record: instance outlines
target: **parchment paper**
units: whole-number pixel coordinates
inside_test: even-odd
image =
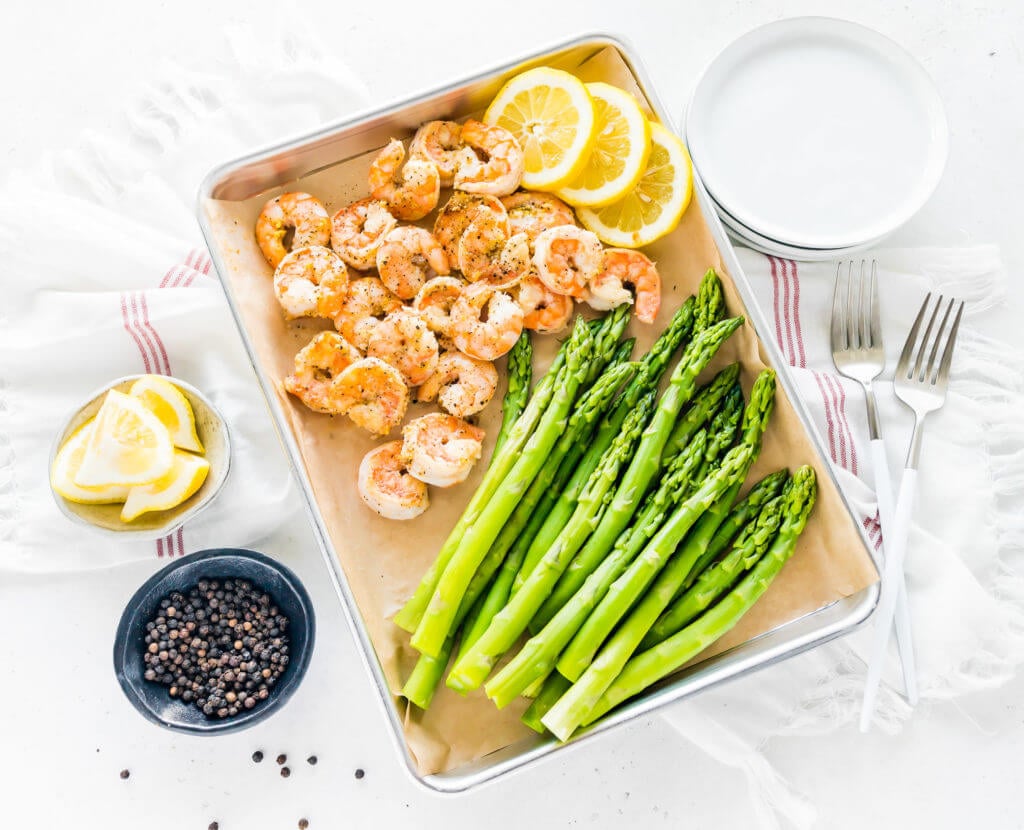
[[[500,394],[477,419],[487,433],[484,455],[465,484],[446,489],[431,488],[431,508],[412,522],[383,520],[363,505],[356,490],[356,471],[361,457],[378,442],[345,418],[314,413],[284,392],[280,382],[291,370],[295,353],[318,331],[331,326],[328,321],[285,322],[272,292],[271,271],[255,243],[254,222],[265,200],[280,191],[269,191],[244,202],[208,201],[206,207],[228,283],[263,372],[275,381],[276,393],[296,442],[334,549],[361,612],[363,622],[404,719],[405,739],[422,775],[452,769],[534,734],[518,720],[526,704],[516,703],[499,712],[480,691],[463,698],[442,685],[427,713],[409,705],[396,694],[417,659],[408,635],[390,622],[435,556],[485,471],[500,420]],[[776,468],[812,464],[818,473],[819,500],[793,557],[764,596],[741,622],[702,657],[710,656],[867,587],[878,578],[859,533],[782,387],[759,459],[747,485]],[[628,333],[638,338],[637,354],[644,352],[684,299],[694,293],[705,271],[713,266],[722,277],[729,314],[746,313],[702,215],[694,201],[673,233],[651,246],[647,252],[657,262],[663,281],[663,303],[655,325],[631,323]],[[318,196],[331,212],[366,194],[366,175],[372,153],[344,162],[291,183],[287,189],[308,191]],[[748,322],[724,345],[706,375],[737,359],[742,363],[741,381],[746,392],[767,360],[753,329]],[[616,49],[602,49],[574,71],[585,81],[604,80],[644,97]],[[559,343],[554,336],[535,336],[535,379],[546,369]],[[434,408],[412,405],[407,420]],[[498,367],[504,379],[504,360]]]

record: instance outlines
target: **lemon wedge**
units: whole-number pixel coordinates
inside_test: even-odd
[[[522,180],[522,187],[537,190],[555,190],[574,180],[585,165],[594,136],[595,118],[594,105],[584,84],[570,73],[547,67],[538,67],[519,74],[505,84],[486,111],[483,119],[486,124],[501,126],[515,135],[524,151],[525,168]]]
[[[111,389],[107,394],[96,416],[92,430],[85,442],[84,455],[72,479],[76,485],[87,487],[148,484],[166,475],[171,468],[174,456],[173,444],[167,428],[139,399]]]
[[[113,485],[94,487],[84,487],[76,484],[74,479],[84,457],[86,444],[93,429],[94,419],[87,422],[68,438],[58,451],[51,472],[51,484],[55,492],[70,501],[85,504],[105,504],[123,502],[127,497],[129,490],[127,486]]]
[[[603,206],[622,198],[636,186],[645,169],[650,151],[650,126],[633,95],[609,84],[597,82],[585,85],[594,103],[596,120],[594,141],[585,165],[580,174],[567,185],[556,192],[558,196],[573,206]]]
[[[194,413],[189,401],[177,386],[159,375],[146,375],[135,382],[129,390],[128,394],[141,400],[145,406],[153,412],[169,431],[173,443],[176,447],[196,452],[203,452],[203,447],[197,434]]]
[[[689,156],[681,141],[662,125],[651,123],[651,151],[643,174],[633,189],[622,198],[606,206],[597,208],[579,208],[576,213],[581,223],[607,244],[619,247],[636,248],[650,243],[668,233],[676,227],[690,201],[692,193],[692,168]]]
[[[132,487],[129,492],[120,516],[122,521],[129,522],[141,515],[148,512],[167,510],[177,506],[193,495],[203,485],[211,466],[205,458],[180,450],[174,450],[172,466],[167,474],[150,484]]]

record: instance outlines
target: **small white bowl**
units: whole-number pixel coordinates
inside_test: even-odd
[[[206,479],[198,491],[175,508],[143,514],[129,523],[120,519],[122,504],[80,504],[66,499],[51,488],[57,506],[70,520],[106,535],[129,540],[155,540],[171,533],[210,504],[222,487],[229,471],[231,455],[229,432],[226,421],[207,398],[191,385],[172,377],[165,377],[185,395],[192,407],[195,417],[197,433],[205,450],[204,456],[211,466]],[[48,478],[58,451],[68,438],[87,421],[96,415],[108,390],[115,389],[125,393],[142,374],[122,377],[97,390],[86,403],[72,414],[58,431],[51,449],[48,471]]]

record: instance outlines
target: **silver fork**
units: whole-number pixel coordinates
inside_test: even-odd
[[[884,550],[888,548],[893,516],[893,493],[887,459],[872,382],[884,371],[885,357],[880,320],[880,306],[877,283],[877,262],[871,261],[870,285],[866,293],[866,262],[861,260],[858,278],[854,276],[854,262],[848,262],[846,270],[846,289],[843,291],[843,262],[837,265],[831,322],[831,343],[833,362],[840,373],[861,383],[865,393],[873,476],[878,503]],[[907,700],[913,705],[917,703],[918,696],[911,624],[902,570],[898,576],[898,589],[895,624]]]
[[[930,313],[931,293],[925,299],[910,331],[898,362],[894,378],[894,391],[898,398],[915,412],[915,425],[903,474],[892,527],[891,544],[887,544],[887,553],[879,603],[875,616],[874,641],[869,663],[860,726],[861,732],[869,730],[898,595],[898,578],[902,570],[914,501],[924,419],[930,413],[942,407],[945,402],[953,351],[965,303],[951,297],[943,310],[943,296],[939,297]],[[927,316],[927,323],[922,335],[918,335]],[[933,336],[932,332],[941,316],[941,320]],[[955,307],[956,312],[950,325],[950,319]]]

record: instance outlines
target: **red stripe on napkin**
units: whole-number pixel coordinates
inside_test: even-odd
[[[152,337],[156,350],[160,357],[160,364],[163,374],[168,375],[172,375],[167,351],[163,342],[150,320],[148,308],[144,292],[139,292],[138,295],[141,312],[142,324],[146,332]]]
[[[796,262],[785,259],[784,264],[791,270],[793,291],[792,312],[798,352],[795,364],[801,368],[806,368],[806,359],[800,315],[800,283]]]
[[[782,332],[782,324],[783,314],[780,310],[780,303],[781,295],[778,268],[775,257],[768,256],[773,284],[773,307],[775,320],[776,340],[779,347],[783,352],[785,357],[785,344]]]
[[[830,402],[830,397],[826,390],[823,379],[824,373],[816,371],[811,372],[818,386],[822,399],[829,443],[830,457],[834,463],[839,463],[838,460],[839,455],[836,434],[836,422]]]
[[[152,369],[149,353],[141,338],[135,329],[134,320],[134,316],[130,313],[127,300],[127,295],[123,293],[120,295],[123,325],[126,331],[134,341],[140,353],[146,373],[152,373]]]

